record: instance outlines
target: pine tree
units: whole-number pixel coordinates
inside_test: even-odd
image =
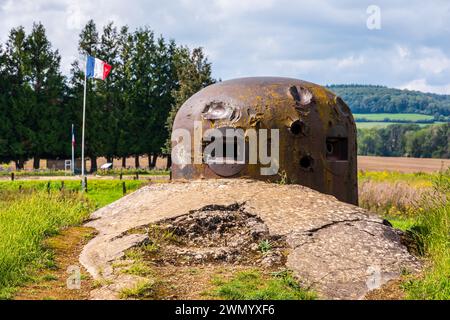
[[[3,48],[0,43],[0,124],[0,163],[6,162],[10,162],[11,160],[9,152],[9,141],[11,138],[11,123],[9,117],[7,116],[8,110],[7,97],[9,94],[9,85],[8,76],[6,70],[6,56],[3,50]]]
[[[102,113],[101,122],[101,131],[96,133],[101,141],[102,147],[101,154],[107,157],[108,162],[112,163],[114,157],[117,153],[117,147],[119,136],[118,127],[118,120],[120,116],[119,103],[119,99],[120,95],[118,85],[117,67],[119,63],[119,36],[116,28],[111,21],[104,27],[99,46],[97,57],[111,65],[112,69],[109,75],[105,81],[99,81],[97,84],[97,92],[99,99],[98,107]]]
[[[170,137],[172,130],[173,122],[178,111],[182,104],[194,94],[203,88],[216,82],[211,75],[211,64],[206,58],[202,48],[196,48],[191,51],[186,47],[178,47],[174,56],[174,66],[177,77],[177,88],[173,92],[174,101],[166,123],[167,134],[168,138],[163,149],[164,153],[169,154],[171,149],[171,144]]]
[[[131,91],[134,74],[132,67],[132,58],[134,54],[135,47],[133,35],[129,33],[128,26],[121,27],[118,43],[119,49],[119,62],[115,69],[117,76],[117,85],[118,99],[117,104],[119,115],[117,125],[117,135],[116,156],[121,157],[122,159],[122,167],[126,167],[126,158],[132,155],[131,151],[129,147],[131,144],[131,136],[136,133],[130,130],[129,124],[132,119],[133,114],[132,113],[131,101],[132,97]]]
[[[130,102],[131,116],[127,124],[131,133],[129,139],[129,146],[131,153],[135,158],[135,166],[140,167],[139,156],[147,152],[148,140],[152,134],[151,128],[156,120],[156,114],[154,108],[155,97],[153,93],[155,84],[152,76],[155,62],[155,58],[156,46],[153,31],[147,28],[137,30],[134,34],[134,50],[131,62],[131,67],[133,74],[130,93],[131,97]],[[141,135],[137,135],[138,131]]]
[[[99,138],[98,134],[101,130],[102,123],[101,121],[102,115],[101,108],[99,108],[99,99],[97,95],[97,82],[94,80],[88,80],[87,85],[86,114],[85,143],[85,155],[91,159],[91,171],[94,172],[97,170],[97,157],[101,156],[101,151],[103,147],[102,143],[104,139]],[[78,141],[81,141],[83,94],[84,82],[85,62],[76,60],[72,65],[71,76],[71,106],[74,116],[74,121],[79,129],[77,131]],[[82,30],[80,34],[79,45],[79,54],[84,57],[88,55],[96,57],[98,50],[99,36],[94,21],[90,20]]]

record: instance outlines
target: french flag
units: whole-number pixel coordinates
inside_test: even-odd
[[[72,123],[72,146],[75,147],[75,143],[76,143],[75,139],[75,135],[74,126]]]
[[[112,66],[101,60],[97,58],[90,56],[87,57],[86,74],[87,78],[94,78],[96,79],[105,80],[109,74],[112,68]]]

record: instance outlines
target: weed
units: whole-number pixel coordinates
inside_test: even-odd
[[[155,282],[151,280],[141,280],[132,287],[130,288],[125,288],[121,290],[120,295],[119,295],[121,299],[138,299],[151,298],[155,293]]]
[[[268,253],[272,248],[272,245],[269,240],[266,239],[261,241],[260,242],[258,245],[260,251],[264,254]]]

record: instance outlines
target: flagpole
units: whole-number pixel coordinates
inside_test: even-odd
[[[72,160],[71,164],[72,174],[75,174],[75,159],[74,150],[75,152],[74,147],[74,124],[72,124],[72,134],[71,138],[72,142],[71,140],[72,150]]]
[[[82,170],[81,168],[82,174],[82,190],[84,191],[86,186],[85,185],[85,157],[84,153],[85,143],[85,121],[86,105],[86,101],[87,81],[87,62],[88,58],[86,54],[85,61],[85,65],[84,72],[85,76],[84,81],[84,89],[83,110],[82,131],[82,150],[81,154]]]

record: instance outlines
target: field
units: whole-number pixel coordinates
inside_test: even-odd
[[[123,196],[123,182],[128,193],[135,190],[147,182],[136,180],[93,180],[88,180],[88,193],[79,193],[80,181],[58,181],[31,180],[0,181],[0,298],[6,299],[21,298],[30,298],[45,299],[75,298],[84,299],[88,293],[72,296],[64,293],[66,265],[76,264],[82,239],[93,232],[78,227],[92,211]],[[450,195],[450,171],[442,172],[427,173],[423,172],[406,173],[382,171],[360,171],[359,176],[359,194],[361,206],[379,214],[390,221],[393,226],[406,232],[412,249],[425,263],[425,271],[419,275],[407,275],[387,289],[390,297],[394,291],[397,299],[450,299],[450,222],[450,205],[447,200]],[[199,277],[205,281],[211,281],[209,296],[227,299],[263,297],[269,299],[307,297],[304,292],[298,290],[289,277],[273,278],[248,270],[243,273],[229,274],[226,279],[201,277],[193,272],[192,277]],[[376,298],[386,298],[388,294],[381,289]],[[126,293],[128,297],[139,297],[140,291]],[[78,242],[77,246],[72,246],[73,238]],[[66,261],[66,255],[71,255],[72,260]],[[281,297],[278,290],[286,290]],[[255,285],[262,290],[254,291]]]
[[[413,123],[423,127],[433,124],[442,124],[445,122],[433,121],[435,117],[428,115],[421,114],[399,113],[394,114],[392,113],[370,113],[368,114],[353,114],[358,129],[384,128],[390,125],[397,124],[409,124]]]
[[[450,169],[444,172],[431,174],[422,173],[404,174],[393,172],[363,172],[359,174],[359,196],[360,206],[378,213],[391,222],[393,226],[406,232],[406,238],[410,249],[423,259],[425,267],[423,273],[417,276],[405,275],[402,281],[387,289],[390,293],[397,291],[397,298],[420,299],[450,299],[450,203],[448,199],[450,195]]]
[[[428,173],[436,172],[450,167],[450,159],[441,159],[419,158],[393,157],[360,156],[358,156],[358,170],[367,171],[375,171],[379,172],[390,171],[396,171],[404,173],[415,173],[419,172]]]
[[[44,245],[44,240],[51,236],[54,236],[67,227],[81,224],[93,210],[120,198],[123,194],[123,181],[99,181],[93,180],[88,182],[88,192],[83,194],[78,192],[80,188],[80,181],[66,181],[62,189],[61,181],[48,183],[43,181],[0,181],[0,298],[10,298],[14,295],[16,287],[32,280],[37,270],[55,267],[53,253]],[[127,190],[132,191],[144,183],[143,181],[125,181]]]
[[[356,121],[363,119],[370,121],[384,122],[388,119],[390,122],[403,121],[408,121],[412,122],[423,121],[431,121],[435,118],[433,116],[421,114],[397,113],[371,113],[369,114],[353,114]]]
[[[380,122],[376,121],[372,122],[358,122],[356,119],[356,125],[358,129],[369,129],[374,128],[378,129],[380,128],[384,128],[390,125],[398,124],[402,124],[403,125],[407,123],[395,122]],[[431,124],[427,123],[413,123],[421,127],[429,126]],[[440,124],[444,122],[442,122],[435,122],[432,124]]]

